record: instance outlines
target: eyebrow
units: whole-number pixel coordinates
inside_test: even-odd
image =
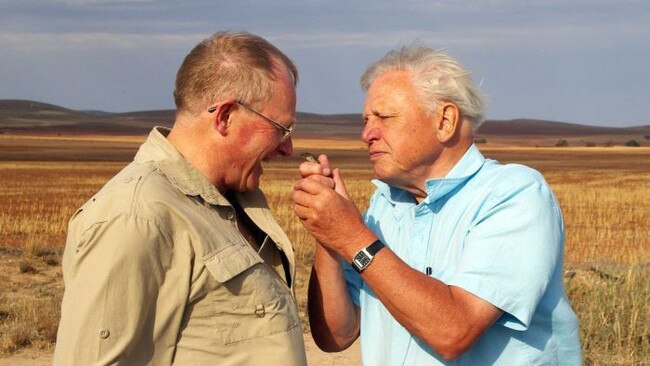
[[[368,113],[363,113],[362,116],[364,120],[370,117],[370,116],[385,117],[389,118],[394,117],[400,115],[400,112],[391,112],[393,113],[383,112],[375,109]]]

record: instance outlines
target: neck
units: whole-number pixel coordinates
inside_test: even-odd
[[[471,143],[466,143],[468,144],[457,145],[450,149],[444,149],[441,153],[438,159],[436,159],[436,162],[430,171],[429,177],[426,179],[441,178],[445,178],[448,174],[454,167],[462,158],[465,154],[471,145]]]
[[[426,184],[426,180],[433,179],[442,178],[446,177],[453,168],[462,158],[473,143],[473,138],[471,132],[461,135],[456,141],[443,147],[433,164],[429,166],[423,174],[420,174],[412,180],[410,185],[401,187],[412,194],[418,203],[422,202],[427,197]]]
[[[209,124],[199,120],[185,120],[181,117],[177,117],[172,129],[167,137],[170,143],[179,151],[181,155],[201,173],[218,189],[220,193],[225,194],[225,188],[223,172],[225,172],[219,159],[214,158],[219,155],[215,148],[215,143],[212,139],[214,135],[209,130]]]

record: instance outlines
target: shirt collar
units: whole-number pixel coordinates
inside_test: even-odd
[[[185,194],[191,196],[201,196],[203,200],[212,205],[231,205],[228,201],[207,178],[182,156],[178,150],[167,139],[170,129],[158,126],[152,130],[144,144],[139,149],[134,159],[137,163],[152,163],[168,178],[172,185]]]
[[[431,204],[461,185],[479,170],[483,166],[485,159],[476,146],[473,143],[460,160],[459,160],[445,177],[430,179],[425,182],[425,188],[427,192],[427,196],[423,202],[425,204]],[[413,196],[408,192],[399,188],[393,187],[379,180],[375,179],[371,182],[376,186],[379,193],[386,197],[389,202],[398,209],[402,206],[409,207],[415,203]]]

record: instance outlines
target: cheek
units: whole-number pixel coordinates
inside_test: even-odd
[[[268,144],[265,144],[265,141],[258,139],[249,141],[246,145],[245,150],[242,147],[241,153],[247,161],[247,165],[251,165],[256,164],[267,154],[268,148]]]
[[[428,160],[428,157],[434,147],[434,142],[430,140],[427,136],[420,131],[412,134],[405,134],[399,139],[394,141],[391,147],[391,154],[394,165],[396,165],[401,170],[407,171],[422,164],[423,160]]]
[[[409,156],[412,154],[413,150],[418,148],[418,146],[414,145],[414,141],[412,137],[413,136],[411,131],[403,131],[401,132],[393,133],[387,136],[384,140],[390,152],[391,156],[396,162],[400,162],[409,160]]]

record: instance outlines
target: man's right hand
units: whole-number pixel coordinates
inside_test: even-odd
[[[350,200],[345,184],[342,179],[339,169],[332,169],[329,162],[327,155],[321,153],[316,162],[308,161],[302,163],[299,169],[301,177],[306,178],[310,177],[331,188],[336,192],[347,200]]]
[[[299,166],[302,178],[295,183],[292,198],[294,205],[294,212],[301,221],[304,227],[324,246],[335,251],[349,262],[360,248],[376,240],[375,236],[365,225],[358,209],[352,201],[349,196],[338,169],[332,170],[326,155],[321,155],[318,163],[305,162]]]

